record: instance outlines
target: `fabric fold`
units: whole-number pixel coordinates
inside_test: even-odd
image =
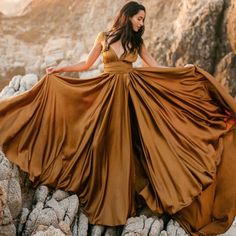
[[[135,194],[142,196],[152,211],[159,215],[167,213],[174,217],[190,235],[205,235],[221,233],[231,224],[236,213],[236,192],[231,182],[236,176],[235,162],[236,154],[236,124],[228,125],[227,121],[236,119],[236,102],[212,76],[198,67],[157,68],[153,67],[132,68],[127,64],[116,62],[107,66],[105,72],[92,78],[82,80],[56,74],[44,76],[32,89],[18,96],[0,101],[0,145],[8,158],[23,170],[29,173],[30,179],[35,185],[44,184],[56,188],[77,193],[84,212],[89,216],[89,223],[114,226],[125,224],[128,217],[135,214]]]

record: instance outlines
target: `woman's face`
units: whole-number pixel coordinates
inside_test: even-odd
[[[132,24],[133,29],[135,32],[139,32],[138,31],[144,24],[145,15],[145,11],[144,10],[140,10],[138,13],[131,17],[130,16],[130,20]]]

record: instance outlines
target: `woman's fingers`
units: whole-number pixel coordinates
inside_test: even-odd
[[[49,74],[55,73],[57,71],[52,67],[48,67],[50,68],[46,68],[46,72]]]
[[[46,69],[46,73],[49,74],[53,71],[53,68],[51,67],[47,68]]]
[[[187,64],[183,67],[191,67],[195,65],[192,64]]]

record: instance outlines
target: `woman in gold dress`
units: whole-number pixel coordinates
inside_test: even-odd
[[[142,199],[153,212],[159,216],[166,214],[177,220],[189,235],[215,235],[225,232],[231,224],[236,214],[236,189],[233,181],[236,177],[236,124],[236,102],[227,92],[210,74],[196,66],[192,65],[185,67],[160,67],[149,54],[142,39],[144,30],[145,10],[144,6],[136,2],[127,2],[120,11],[110,31],[99,33],[87,60],[76,65],[59,68],[48,68],[47,73],[32,89],[20,95],[0,101],[0,145],[8,158],[29,174],[30,179],[35,185],[44,184],[55,188],[73,192],[78,194],[82,208],[87,215],[90,223],[111,226],[122,225],[126,223],[127,218],[136,214],[136,202],[137,196]],[[60,75],[59,72],[80,71],[86,70],[94,63],[102,51],[104,72],[94,77],[84,80]],[[132,65],[139,55],[149,67],[133,68]]]

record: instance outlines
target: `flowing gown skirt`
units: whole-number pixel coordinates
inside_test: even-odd
[[[236,178],[236,126],[233,122],[236,118],[236,102],[214,78],[203,70],[197,67],[155,68],[132,68],[113,67],[105,69],[104,73],[92,78],[84,80],[57,75],[45,75],[32,89],[17,96],[0,101],[0,144],[6,156],[23,170],[29,173],[30,180],[36,185],[41,183],[60,189],[77,193],[84,211],[88,215],[90,223],[114,226],[124,224],[128,217],[135,214],[135,193],[139,194],[146,202],[150,209],[158,214],[168,213],[172,215],[190,235],[213,235],[224,232],[231,224],[236,214],[236,190],[234,182]]]

